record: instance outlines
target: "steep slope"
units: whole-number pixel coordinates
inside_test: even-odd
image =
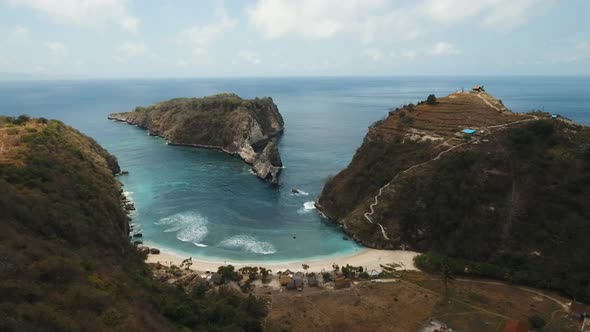
[[[122,206],[121,187],[112,174],[120,172],[117,161],[94,141],[60,122],[42,119],[31,120],[23,116],[16,119],[0,116],[0,331],[105,331],[109,330],[130,331],[171,331],[183,328],[219,330],[242,330],[248,327],[260,327],[260,316],[251,314],[240,296],[211,294],[197,297],[152,280],[150,271],[135,247],[129,242],[127,217]],[[225,317],[220,317],[218,312],[224,312]]]
[[[590,255],[590,246],[586,240],[590,233],[590,211],[585,198],[590,192],[590,129],[562,118],[554,119],[543,113],[513,114],[497,100],[485,93],[458,93],[439,99],[436,105],[423,104],[409,106],[390,112],[388,117],[372,126],[349,166],[327,183],[316,205],[327,215],[342,224],[344,229],[359,241],[371,247],[386,248],[404,247],[422,251],[430,251],[455,258],[457,271],[508,279],[543,287],[551,287],[590,299],[590,288],[585,280],[590,280],[590,261],[581,258]],[[467,127],[477,129],[477,135],[470,138],[460,132]]]
[[[120,121],[135,125],[148,130],[150,134],[165,137],[171,145],[183,145],[219,149],[225,152],[238,155],[247,163],[253,166],[253,170],[257,176],[274,184],[278,184],[282,165],[279,155],[277,140],[282,133],[284,128],[283,119],[271,98],[245,100],[234,94],[227,93],[201,98],[182,98],[165,101],[145,108],[140,106],[134,112],[116,113],[109,115],[109,119]]]

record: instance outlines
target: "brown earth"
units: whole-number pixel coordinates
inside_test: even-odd
[[[420,272],[406,272],[401,281],[386,283],[360,282],[349,289],[333,290],[314,288],[306,288],[302,291],[268,291],[262,288],[258,289],[258,293],[270,296],[272,302],[270,314],[266,318],[265,331],[418,331],[430,318],[439,320],[458,331],[502,331],[505,323],[508,319],[515,319],[527,322],[530,316],[538,315],[547,321],[547,325],[544,331],[574,331],[579,329],[579,323],[568,318],[566,313],[558,301],[562,303],[567,301],[558,295],[504,284],[488,284],[473,280],[458,280],[452,283],[449,300],[443,302],[442,297],[443,288],[441,282],[434,277]]]

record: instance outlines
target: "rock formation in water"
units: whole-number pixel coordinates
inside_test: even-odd
[[[112,120],[121,121],[147,129],[150,135],[156,135],[166,138],[171,145],[182,145],[216,149],[240,156],[244,161],[252,166],[252,170],[258,177],[274,184],[278,184],[282,165],[278,147],[278,140],[284,129],[284,124],[281,114],[271,98],[257,98],[249,100],[243,99],[236,94],[224,93],[202,98],[179,98],[158,103],[148,107],[137,107],[135,111],[111,114],[107,117]]]

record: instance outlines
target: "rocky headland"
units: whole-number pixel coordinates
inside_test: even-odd
[[[585,201],[590,192],[590,129],[557,115],[540,112],[514,113],[507,109],[501,101],[482,91],[454,93],[438,100],[433,95],[425,101],[391,110],[386,118],[373,124],[347,168],[328,180],[316,204],[319,209],[357,241],[369,247],[389,249],[403,248],[430,253],[417,262],[420,268],[428,270],[440,267],[441,257],[448,257],[456,273],[498,278],[540,287],[550,287],[571,295],[590,299],[590,287],[582,281],[590,277],[590,261],[581,259],[590,254],[587,237],[590,232],[590,209]]]
[[[225,93],[201,98],[178,98],[162,102],[146,107],[137,107],[134,111],[109,114],[109,119],[128,123],[148,130],[148,134],[165,137],[170,145],[181,145],[215,149],[238,156],[252,166],[252,171],[260,178],[273,184],[278,184],[282,165],[277,142],[284,130],[284,124],[281,114],[271,98],[242,99],[238,95],[230,93]]]

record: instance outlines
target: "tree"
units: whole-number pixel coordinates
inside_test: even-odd
[[[235,267],[231,265],[227,265],[229,266],[220,266],[218,269],[218,273],[222,275],[223,276],[225,280],[234,281],[238,281],[242,278],[241,277],[238,272],[235,271]]]
[[[444,297],[448,299],[449,291],[449,283],[451,283],[455,278],[452,272],[452,270],[450,266],[448,256],[445,256],[441,264],[440,274],[440,278],[443,284],[444,288]]]
[[[437,103],[437,99],[435,95],[434,94],[430,94],[427,98],[426,100],[426,104],[431,105],[435,105]]]
[[[306,274],[307,274],[307,270],[309,269],[309,265],[307,264],[302,264],[302,268],[303,268]]]
[[[189,258],[182,261],[180,265],[181,268],[184,267],[184,269],[188,271],[192,265],[192,257],[189,257]]]

